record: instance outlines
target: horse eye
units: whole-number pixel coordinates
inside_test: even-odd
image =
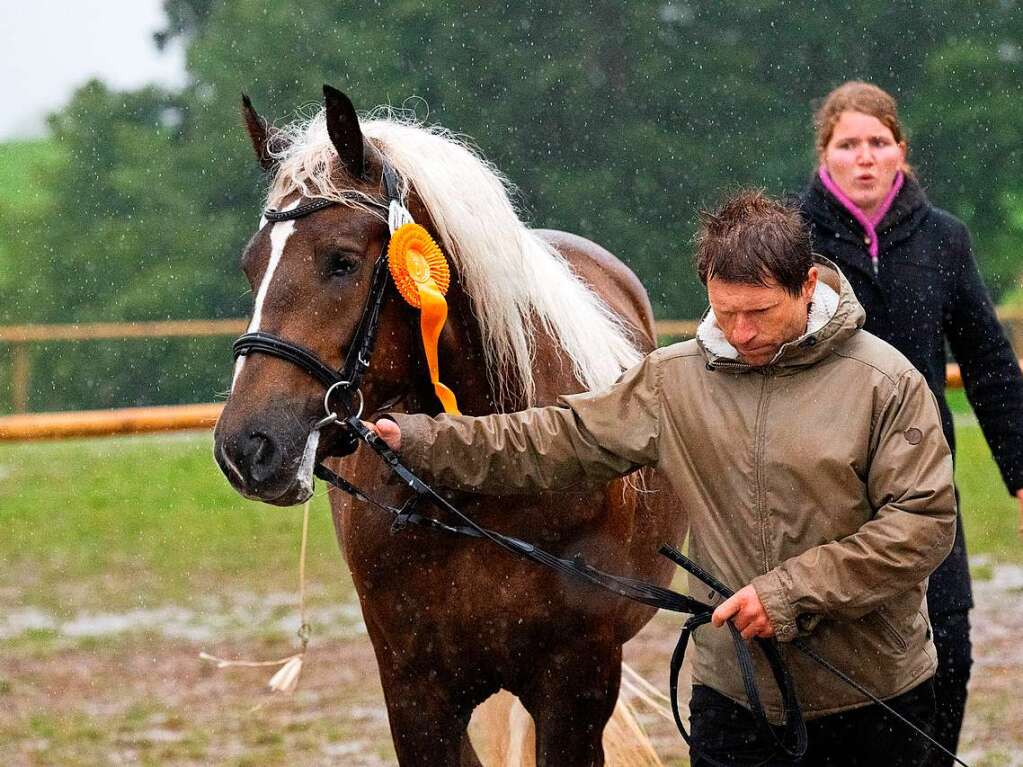
[[[353,255],[341,252],[330,254],[329,261],[329,271],[332,276],[343,276],[348,275],[355,271],[358,266],[358,261]]]

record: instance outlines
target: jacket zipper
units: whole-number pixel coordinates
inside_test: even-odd
[[[772,375],[771,371],[764,371],[758,404],[754,432],[754,461],[755,495],[754,500],[757,520],[760,526],[760,537],[763,568],[764,573],[769,572],[771,568],[769,559],[767,535],[767,517],[765,505],[763,482],[763,457],[764,451],[763,442],[766,430],[765,426],[767,405],[769,399],[768,384],[769,380]]]

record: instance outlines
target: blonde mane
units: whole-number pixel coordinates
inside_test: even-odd
[[[574,272],[562,256],[521,221],[510,198],[510,183],[466,142],[441,127],[428,127],[386,111],[379,111],[360,120],[363,135],[392,165],[399,177],[402,197],[414,192],[428,210],[444,250],[459,273],[481,331],[489,380],[500,404],[521,396],[529,406],[536,400],[532,365],[537,327],[551,336],[571,362],[573,373],[588,391],[607,387],[642,357],[624,323]],[[298,190],[305,196],[331,199],[347,205],[365,208],[365,195],[338,185],[337,156],[326,130],[324,110],[281,129],[287,140],[278,158],[280,164],[268,194],[268,207],[277,207],[284,198]]]

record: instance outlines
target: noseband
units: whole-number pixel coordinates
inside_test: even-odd
[[[391,231],[391,226],[374,265],[371,281],[370,294],[340,370],[336,370],[322,361],[316,354],[302,346],[272,334],[259,331],[242,334],[232,345],[235,358],[253,353],[261,353],[285,360],[295,365],[320,382],[327,390],[325,405],[329,421],[336,418],[330,404],[331,397],[336,394],[346,406],[356,397],[361,402],[360,383],[369,365],[378,329],[381,309],[385,295],[388,275],[387,252]],[[340,203],[333,200],[315,199],[309,202],[287,210],[267,209],[263,218],[273,223],[297,219]],[[400,201],[396,174],[390,164],[384,161],[382,174],[387,202],[370,200],[369,204],[390,213],[392,221],[394,209],[403,207]]]

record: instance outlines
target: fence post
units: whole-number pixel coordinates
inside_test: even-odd
[[[11,347],[12,364],[11,377],[12,404],[14,413],[23,413],[27,411],[29,394],[30,368],[30,359],[27,343],[14,343]]]

